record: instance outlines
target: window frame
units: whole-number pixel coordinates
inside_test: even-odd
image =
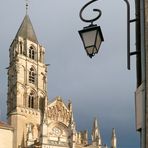
[[[35,84],[36,80],[36,71],[32,66],[29,71],[29,83]]]
[[[34,107],[35,103],[34,105],[35,101],[34,103],[35,98],[33,93],[30,93],[28,99],[28,107],[30,108],[34,108]]]
[[[36,57],[34,56],[36,55],[35,48],[32,46],[30,46],[29,51],[29,58],[35,60]]]

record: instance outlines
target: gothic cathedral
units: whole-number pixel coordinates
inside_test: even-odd
[[[12,144],[11,148],[80,148],[84,147],[99,148],[107,148],[107,146],[103,144],[102,139],[100,134],[100,130],[96,118],[95,119],[93,125],[91,137],[93,138],[91,144],[88,139],[88,134],[87,130],[79,133],[76,129],[76,125],[73,114],[72,104],[70,100],[66,105],[63,101],[61,97],[56,97],[53,102],[48,100],[47,91],[47,65],[44,63],[45,49],[38,41],[34,30],[32,24],[28,15],[26,14],[22,23],[10,47],[9,52],[9,59],[10,59],[8,71],[8,79],[7,108],[8,124],[13,132],[12,137],[13,137]],[[117,148],[115,130],[113,129],[111,141],[111,148]],[[0,121],[0,130],[2,125]]]

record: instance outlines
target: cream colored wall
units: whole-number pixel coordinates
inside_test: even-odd
[[[45,87],[43,85],[43,77],[46,76],[46,67],[43,60],[43,62],[40,62],[40,51],[45,51],[45,49],[40,45],[32,42],[28,40],[27,41],[27,55],[29,55],[28,50],[30,46],[32,46],[36,49],[36,53],[38,56],[37,55],[36,60],[31,60],[33,59],[28,58],[28,56],[26,56],[19,54],[18,57],[19,61],[17,63],[19,70],[17,74],[18,74],[18,79],[16,80],[22,84],[26,84],[32,88],[36,89],[37,87],[37,81],[38,83],[38,89],[42,90],[40,91],[45,91]],[[37,76],[38,80],[36,78],[36,85],[32,85],[32,84],[28,82],[29,71],[32,66],[36,71]]]
[[[13,148],[13,131],[11,129],[3,128],[0,127],[0,147],[3,148]]]

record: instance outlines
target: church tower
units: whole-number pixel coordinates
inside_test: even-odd
[[[23,147],[31,145],[34,141],[38,139],[40,132],[40,127],[41,119],[45,102],[47,102],[47,90],[46,86],[47,80],[47,67],[44,62],[45,49],[40,45],[38,41],[31,22],[29,16],[26,14],[20,27],[10,47],[9,51],[9,55],[10,61],[8,69],[8,78],[7,111],[8,121],[11,126],[14,127],[14,148]]]

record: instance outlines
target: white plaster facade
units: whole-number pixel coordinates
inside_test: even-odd
[[[13,134],[13,128],[9,125],[5,123],[1,122],[0,123],[0,147],[3,148],[13,148],[13,137],[14,139]]]

